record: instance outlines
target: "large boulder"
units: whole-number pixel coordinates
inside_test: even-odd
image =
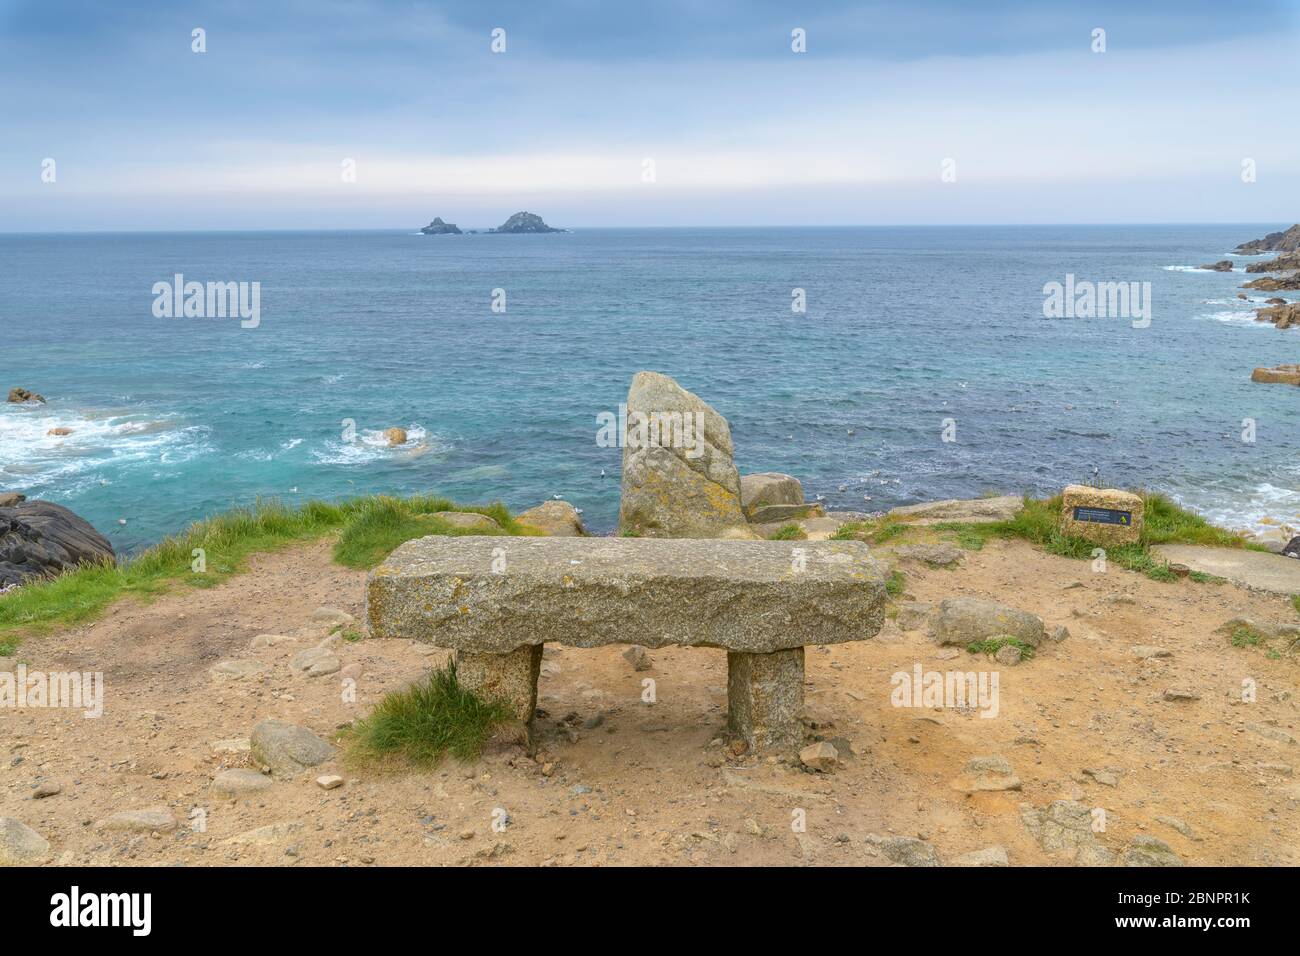
[[[627,428],[623,457],[620,527],[623,533],[646,537],[710,538],[732,533],[749,535],[741,504],[740,478],[733,460],[733,445],[727,420],[709,405],[666,375],[642,370],[634,376],[627,400]]]
[[[573,537],[584,536],[586,532],[576,508],[568,502],[560,500],[550,500],[517,515],[515,520],[546,536],[563,537]]]
[[[1044,622],[1034,614],[988,601],[970,598],[955,598],[943,600],[932,620],[930,634],[934,642],[941,645],[965,645],[994,636],[1010,636],[1036,647],[1045,635]]]
[[[803,489],[799,480],[791,475],[769,472],[741,476],[740,480],[742,507],[747,517],[751,516],[754,510],[761,507],[773,505],[802,505],[804,501]]]
[[[14,387],[9,390],[7,401],[10,403],[24,403],[28,402],[45,403],[44,397],[38,394],[21,387]]]
[[[0,588],[21,583],[29,579],[54,575],[80,564],[114,559],[114,552],[110,542],[87,522],[65,507],[47,501],[21,501],[10,506],[0,507]]]

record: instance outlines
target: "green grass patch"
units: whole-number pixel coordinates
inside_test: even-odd
[[[339,533],[334,558],[349,567],[368,569],[404,540],[436,533],[459,534],[470,533],[425,516],[437,511],[470,511],[489,515],[501,525],[503,534],[526,533],[500,504],[465,509],[444,498],[421,496],[400,499],[373,495],[334,503],[311,501],[293,509],[277,501],[261,501],[197,523],[128,560],[85,565],[51,579],[31,582],[0,597],[0,656],[11,656],[24,636],[91,620],[117,599],[131,595],[146,600],[179,585],[208,588],[243,569],[250,554],[274,551],[290,544]]]
[[[511,717],[509,705],[499,701],[485,702],[458,684],[454,663],[431,672],[426,680],[404,690],[387,695],[377,705],[370,715],[356,722],[343,738],[346,755],[350,762],[369,764],[412,764],[426,768],[438,764],[448,755],[465,762],[476,759],[493,730]]]
[[[1144,499],[1144,522],[1138,543],[1105,548],[1107,561],[1119,567],[1141,573],[1155,580],[1169,582],[1179,580],[1166,563],[1152,556],[1149,549],[1152,545],[1174,543],[1234,548],[1257,547],[1246,542],[1241,535],[1213,526],[1199,516],[1181,508],[1163,495],[1139,492]],[[961,547],[977,550],[992,538],[1026,540],[1052,554],[1078,559],[1091,560],[1098,545],[1085,539],[1063,535],[1058,531],[1062,500],[1059,495],[1049,499],[1025,499],[1023,510],[1010,520],[983,524],[941,523],[933,526],[934,530],[952,534]],[[1195,572],[1188,577],[1199,582],[1211,581],[1211,576]]]
[[[768,540],[778,541],[781,540],[803,540],[807,538],[805,531],[797,524],[793,523],[789,523],[775,530],[768,536]]]
[[[972,654],[994,654],[1004,646],[1013,646],[1019,648],[1022,660],[1029,660],[1033,658],[1035,651],[1033,647],[1022,640],[1008,635],[990,637],[980,641],[971,642],[967,647],[968,652]]]
[[[831,540],[865,540],[877,545],[882,544],[906,532],[910,528],[907,524],[882,518],[874,521],[865,521],[849,522],[843,525],[831,536]]]
[[[1235,627],[1230,636],[1230,642],[1232,646],[1240,648],[1249,647],[1259,647],[1267,645],[1269,639],[1267,635],[1255,628],[1245,625]]]
[[[446,499],[426,497],[400,498],[377,496],[365,500],[343,526],[334,550],[334,561],[351,568],[370,569],[377,565],[398,546],[406,541],[435,534],[456,536],[473,535],[520,535],[532,533],[514,521],[505,507],[499,503],[484,507],[458,506]],[[454,511],[487,515],[499,525],[500,529],[458,528],[435,516],[435,512]]]
[[[900,571],[896,569],[890,573],[888,578],[885,582],[885,588],[886,592],[889,597],[897,597],[903,593],[905,589],[906,581],[905,575]]]
[[[1292,595],[1291,602],[1293,607],[1299,615],[1300,613],[1300,594]]]

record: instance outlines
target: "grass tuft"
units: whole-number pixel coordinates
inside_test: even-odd
[[[967,645],[968,652],[972,654],[994,654],[1003,646],[1014,646],[1020,649],[1022,660],[1029,660],[1033,658],[1035,652],[1035,648],[1022,640],[1009,635],[991,637],[980,641],[974,641]]]
[[[83,565],[54,578],[31,582],[0,596],[0,656],[12,656],[23,636],[94,619],[113,601],[129,595],[147,600],[180,584],[208,588],[243,569],[250,554],[270,552],[294,543],[339,532],[334,558],[352,568],[371,568],[403,541],[432,534],[469,534],[428,516],[437,511],[470,511],[491,516],[502,528],[501,534],[530,534],[514,520],[502,504],[467,508],[443,498],[420,496],[402,499],[373,495],[334,503],[311,501],[293,509],[275,500],[261,501],[194,524],[176,536],[169,537],[130,560]]]
[[[793,523],[789,523],[775,530],[768,536],[768,540],[776,541],[783,540],[803,540],[807,538],[805,531],[797,524]]]
[[[437,766],[448,754],[464,763],[476,759],[493,730],[511,717],[510,707],[502,701],[485,702],[459,685],[454,663],[431,672],[425,681],[384,697],[369,716],[360,720],[348,731],[343,740],[347,758],[353,762],[371,764],[404,763],[425,767]]]

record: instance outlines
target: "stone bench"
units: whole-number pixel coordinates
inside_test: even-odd
[[[673,645],[721,648],[728,651],[729,729],[754,749],[794,746],[801,741],[805,646],[864,640],[876,635],[883,622],[884,572],[858,541],[775,541],[684,539],[433,536],[406,542],[370,573],[367,584],[367,613],[372,636],[414,639],[455,650],[459,682],[484,698],[506,699],[523,722],[533,719],[543,643],[585,648],[614,644],[637,644],[652,648]]]

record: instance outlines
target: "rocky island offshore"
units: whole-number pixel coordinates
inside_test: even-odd
[[[549,226],[539,215],[525,211],[521,211],[512,215],[500,226],[486,230],[486,234],[530,234],[565,233],[570,230]],[[440,217],[435,217],[430,224],[421,228],[420,232],[425,235],[457,235],[466,234],[455,224],[446,222]],[[477,230],[468,230],[468,234],[477,234]]]

